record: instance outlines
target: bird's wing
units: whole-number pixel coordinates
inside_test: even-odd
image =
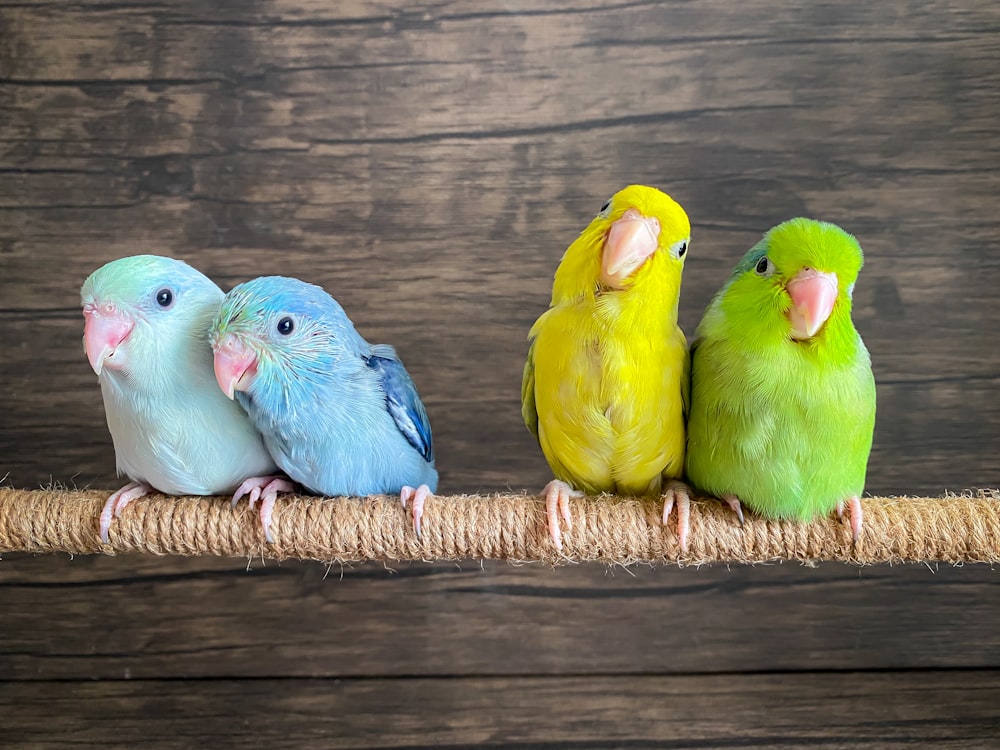
[[[535,340],[531,338],[527,358],[523,372],[521,396],[522,410],[522,418],[531,433],[538,439],[538,417],[535,396],[535,379],[534,352]]]
[[[373,350],[373,354],[366,358],[367,365],[378,373],[385,396],[387,409],[400,432],[413,447],[429,462],[433,461],[434,456],[430,423],[426,410],[419,397],[416,387],[405,368],[391,347],[375,346]]]
[[[685,355],[681,383],[682,406],[685,423],[686,424],[690,415],[691,407],[691,376],[696,349],[701,341],[701,338],[696,338],[691,344]]]

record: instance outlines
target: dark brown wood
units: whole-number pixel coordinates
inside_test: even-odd
[[[419,679],[143,681],[76,683],[0,683],[0,711],[4,716],[4,747],[31,748],[153,747],[158,748],[390,748],[479,747],[520,749],[617,748],[876,748],[891,750],[927,747],[962,750],[995,748],[998,728],[995,708],[1000,697],[1000,674],[991,671],[966,674],[920,671],[859,676],[855,673],[653,677],[633,675],[615,677]]]
[[[57,483],[114,487],[114,461],[96,382],[80,347],[79,285],[101,262],[142,251],[184,257],[227,287],[264,272],[299,276],[328,287],[371,340],[396,344],[429,406],[444,492],[540,487],[550,474],[519,416],[519,387],[528,327],[547,304],[552,274],[564,248],[612,191],[629,182],[658,184],[686,206],[694,226],[679,312],[688,334],[739,256],[771,225],[797,214],[837,221],[860,238],[867,258],[856,292],[855,319],[873,354],[880,408],[868,481],[874,493],[931,493],[1000,484],[1000,380],[997,176],[1000,172],[1000,5],[989,1],[778,4],[769,0],[541,5],[465,0],[401,9],[371,2],[169,3],[28,0],[0,5],[0,232],[0,476],[17,486]],[[98,559],[12,556],[0,566],[0,744],[13,747],[143,746],[400,747],[485,744],[500,747],[992,747],[995,743],[996,673],[998,653],[995,570],[843,567],[674,570],[414,565],[393,573],[371,566],[326,572],[321,566],[211,560]]]
[[[0,601],[4,602],[0,644],[0,673],[8,679],[136,678],[331,677],[385,675],[576,674],[730,672],[944,668],[1000,668],[1000,640],[996,632],[1000,601],[995,594],[999,573],[986,567],[928,567],[858,568],[827,564],[812,569],[795,564],[749,567],[613,569],[591,564],[558,569],[491,562],[400,566],[396,572],[375,564],[329,569],[317,564],[201,559],[21,557],[0,563]]]

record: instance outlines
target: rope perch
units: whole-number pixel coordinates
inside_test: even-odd
[[[17,490],[0,488],[0,551],[221,556],[311,559],[328,562],[487,559],[557,563],[592,561],[627,565],[640,562],[697,565],[716,562],[755,563],[782,560],[870,563],[936,561],[953,563],[1000,562],[1000,491],[990,490],[940,498],[881,497],[863,498],[864,524],[859,541],[853,545],[848,523],[832,516],[807,523],[767,521],[749,515],[743,528],[729,509],[714,499],[692,501],[689,550],[682,554],[672,525],[660,523],[661,504],[655,499],[600,497],[573,498],[573,528],[564,532],[562,554],[557,553],[546,533],[544,503],[539,496],[520,494],[438,496],[426,504],[421,538],[416,537],[397,498],[386,497],[325,499],[305,496],[278,496],[271,525],[277,543],[266,544],[257,514],[241,503],[234,510],[226,498],[149,496],[132,502],[111,526],[110,544],[103,545],[98,538],[98,518],[108,491]]]

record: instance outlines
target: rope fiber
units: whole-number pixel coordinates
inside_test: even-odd
[[[266,543],[257,515],[243,502],[233,509],[227,498],[149,496],[133,501],[111,525],[109,545],[100,543],[97,520],[109,491],[21,490],[5,488],[0,489],[0,552],[62,552],[74,554],[106,554],[203,555],[317,560],[327,562],[497,559],[559,563],[590,561],[627,565],[640,562],[697,565],[712,563],[760,563],[780,560],[849,562],[859,564],[917,561],[959,563],[1000,561],[1000,491],[990,490],[940,497],[872,497],[863,499],[864,525],[857,543],[852,542],[849,524],[833,515],[807,523],[762,520],[748,513],[742,528],[732,511],[717,500],[692,500],[688,551],[680,551],[675,531],[675,516],[666,527],[660,522],[661,506],[655,498],[582,497],[572,499],[572,529],[564,529],[562,554],[556,550],[547,533],[543,500],[538,495],[516,494],[438,496],[426,502],[419,539],[397,497],[327,498],[279,495],[271,526],[277,543]]]

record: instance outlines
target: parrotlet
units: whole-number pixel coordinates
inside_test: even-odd
[[[851,318],[853,292],[863,261],[863,251],[855,238],[834,224],[796,217],[773,228],[742,258],[729,280],[712,300],[697,330],[692,349],[692,385],[686,469],[688,479],[696,487],[726,500],[738,511],[741,503],[766,518],[807,520],[849,506],[852,535],[856,541],[862,527],[862,509],[859,498],[863,491],[875,420],[876,390],[869,354]]]
[[[173,495],[208,495],[233,492],[247,477],[276,471],[275,465],[247,414],[218,391],[213,372],[213,356],[208,337],[209,327],[225,295],[209,278],[180,260],[152,255],[141,255],[114,260],[93,272],[80,289],[85,322],[84,345],[88,359],[100,382],[108,425],[113,440],[118,473],[132,480],[108,498],[99,520],[100,538],[107,543],[111,523],[131,501],[154,490]]]
[[[267,447],[280,469],[311,492],[329,496],[399,493],[404,508],[410,503],[414,529],[419,536],[424,503],[436,489],[438,480],[429,418],[411,377],[391,346],[369,344],[357,331],[340,304],[321,288],[297,279],[269,275],[236,286],[228,293],[211,329],[217,385],[227,397],[237,399],[263,435]],[[249,492],[251,505],[261,498],[260,518],[268,539],[272,542],[271,519],[277,491],[291,489],[285,481],[264,477],[246,482],[233,499]]]
[[[653,186],[631,185],[614,194],[566,251],[555,273],[550,308],[538,318],[529,333],[529,350],[522,381],[522,417],[538,441],[556,479],[545,487],[548,530],[556,548],[562,549],[560,520],[571,529],[569,499],[573,494],[610,492],[629,495],[663,494],[665,522],[676,499],[679,543],[686,548],[689,526],[689,497],[685,486],[679,482],[684,462],[685,440],[684,408],[689,380],[687,343],[677,321],[681,276],[690,241],[690,222],[680,204]]]

